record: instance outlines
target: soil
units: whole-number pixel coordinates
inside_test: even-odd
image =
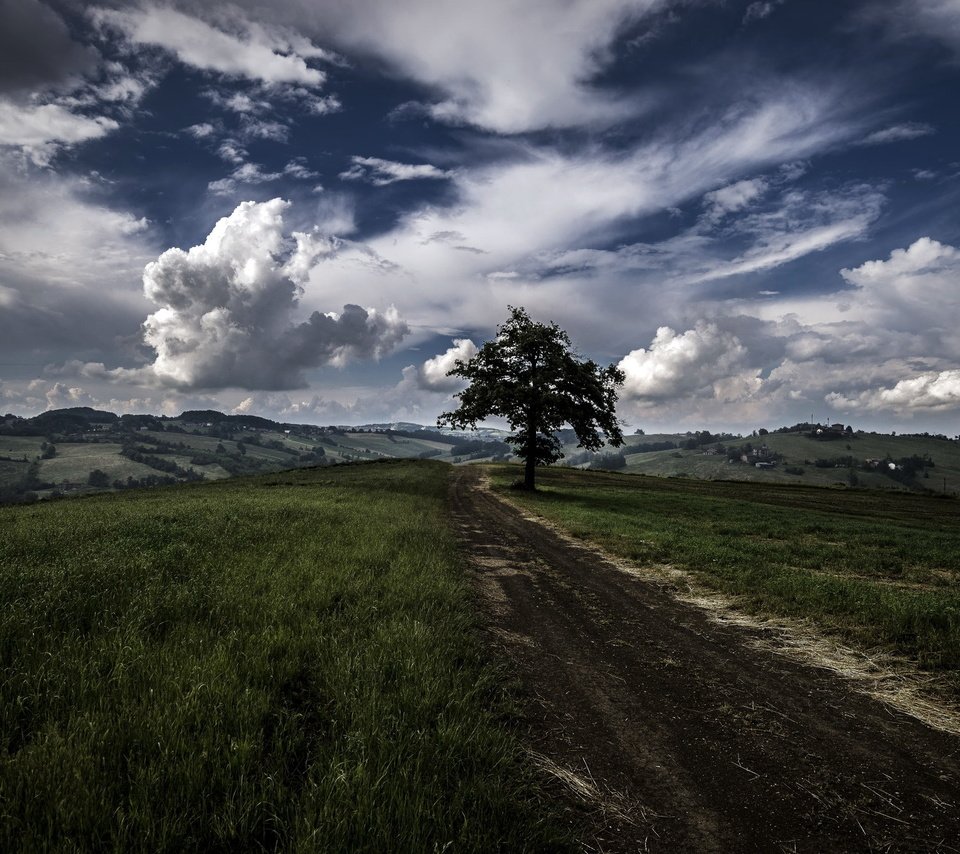
[[[733,852],[960,851],[960,738],[932,728],[858,692],[839,675],[754,646],[760,630],[717,623],[707,613],[674,597],[668,587],[628,574],[587,547],[580,547],[516,510],[483,487],[476,467],[459,468],[450,492],[453,509],[473,570],[488,637],[517,676],[524,705],[529,749],[544,770],[551,773],[566,802],[589,824],[587,847],[604,852],[664,851]]]

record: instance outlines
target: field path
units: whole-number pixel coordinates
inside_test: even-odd
[[[731,852],[960,851],[960,738],[933,729],[856,692],[839,676],[747,645],[757,631],[711,621],[705,613],[674,598],[664,586],[628,575],[590,550],[573,545],[484,490],[476,467],[457,468],[451,490],[455,519],[472,560],[489,633],[514,668],[527,701],[530,748],[563,785],[571,803],[579,797],[588,806],[595,830],[591,846],[597,851]]]

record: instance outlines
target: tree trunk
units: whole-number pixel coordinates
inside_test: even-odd
[[[525,490],[535,491],[535,474],[537,455],[537,429],[538,419],[537,396],[538,391],[537,382],[537,359],[535,355],[530,362],[530,400],[527,411],[525,476],[524,485]]]
[[[527,429],[525,471],[524,489],[534,491],[535,487],[536,449],[536,430],[532,423]]]

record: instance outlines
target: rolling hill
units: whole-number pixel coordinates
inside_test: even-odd
[[[302,467],[384,459],[429,459],[456,464],[481,460],[500,462],[512,459],[503,431],[487,427],[473,432],[440,430],[411,423],[382,423],[351,427],[285,423],[248,415],[230,415],[211,410],[185,411],[178,416],[122,415],[81,407],[44,412],[30,419],[7,415],[0,423],[0,502],[31,500],[61,495],[222,478]],[[699,432],[626,436],[624,446],[593,453],[578,448],[573,430],[560,431],[564,454],[562,465],[668,477],[938,492],[960,494],[960,442],[945,436],[880,434],[848,429],[817,434],[817,425],[798,425],[747,437]]]

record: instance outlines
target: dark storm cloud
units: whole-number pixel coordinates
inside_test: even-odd
[[[0,0],[0,94],[21,95],[33,90],[53,88],[95,69],[100,55],[94,48],[79,44],[73,40],[63,19],[48,6],[35,0]]]

